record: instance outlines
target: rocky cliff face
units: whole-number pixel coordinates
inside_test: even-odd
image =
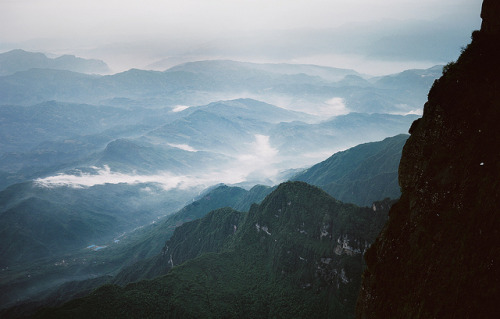
[[[457,62],[448,64],[443,70],[443,76],[435,82],[429,93],[423,116],[413,124],[410,130],[411,135],[404,148],[399,169],[399,177],[402,194],[400,201],[391,208],[389,220],[381,234],[365,255],[368,267],[363,276],[363,282],[357,306],[357,318],[492,318],[499,314],[498,305],[500,298],[500,149],[500,35],[497,25],[500,20],[499,2],[485,0],[481,15],[483,19],[482,29],[473,33],[472,43],[465,48]]]

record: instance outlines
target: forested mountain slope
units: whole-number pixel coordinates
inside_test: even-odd
[[[150,281],[143,281],[123,287],[108,285],[100,288],[85,298],[72,301],[59,308],[40,312],[39,317],[71,316],[76,317],[130,317],[209,318],[232,317],[246,318],[267,317],[321,317],[334,315],[338,318],[351,318],[360,282],[360,276],[363,266],[362,255],[385,221],[390,202],[377,202],[373,208],[363,208],[339,202],[317,188],[301,182],[288,182],[281,185],[259,205],[253,205],[248,213],[238,213],[229,209],[212,212],[200,221],[195,221],[178,228],[164,250],[167,259],[175,264],[174,256],[195,255],[197,249],[220,252],[205,254],[173,268],[169,274]]]
[[[296,175],[291,179],[306,182],[321,188],[335,198],[344,202],[350,202],[362,206],[369,206],[375,201],[387,197],[395,199],[399,198],[400,192],[398,181],[398,169],[402,148],[408,137],[405,133],[393,137],[387,138],[382,141],[362,144],[341,152],[336,153],[326,160]]]

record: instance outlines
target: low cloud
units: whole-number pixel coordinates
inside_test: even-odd
[[[298,111],[309,114],[315,116],[320,120],[324,120],[326,117],[330,117],[348,114],[350,111],[346,106],[344,99],[339,97],[334,97],[324,101],[311,102],[305,101],[295,101],[291,102],[286,106],[282,106],[283,108],[291,110]]]
[[[197,152],[197,150],[190,146],[186,144],[178,144],[168,143],[166,144],[172,147],[177,148],[190,152]]]
[[[199,186],[209,186],[221,182],[229,184],[239,183],[244,181],[244,177],[240,174],[231,174],[231,171],[214,171],[196,176],[190,175],[175,175],[169,172],[163,172],[152,175],[127,174],[113,171],[107,166],[100,168],[94,168],[96,172],[90,173],[80,172],[76,174],[60,174],[35,180],[35,183],[44,187],[61,187],[84,188],[100,185],[111,184],[125,184],[134,185],[154,183],[158,185],[165,190],[178,189],[187,189]],[[145,191],[151,190],[146,187]]]
[[[206,169],[204,173],[200,173],[195,175],[185,174],[176,174],[166,171],[151,175],[130,174],[112,171],[110,167],[106,165],[100,168],[96,167],[92,167],[92,172],[79,172],[75,174],[60,174],[44,178],[39,178],[34,181],[39,185],[45,187],[62,187],[83,188],[107,184],[127,184],[134,185],[154,183],[158,185],[165,190],[176,189],[187,189],[200,186],[207,187],[218,183],[233,184],[241,183],[250,180],[274,180],[280,171],[275,165],[279,163],[278,154],[278,150],[271,146],[269,140],[269,136],[261,135],[255,135],[255,140],[248,144],[248,152],[236,157],[235,160],[224,167],[210,168]]]
[[[275,165],[279,163],[278,157],[279,151],[270,145],[270,137],[265,135],[255,134],[255,141],[249,144],[248,152],[237,157],[237,170],[239,170],[241,175],[245,175],[245,179],[249,178],[254,179],[273,179],[279,173],[279,169]]]
[[[321,115],[332,116],[336,116],[348,114],[350,112],[348,108],[346,107],[345,102],[343,98],[335,97],[325,101],[325,106],[320,107],[319,112],[320,110]]]
[[[191,106],[181,105],[177,105],[173,107],[172,112],[180,112],[189,108]]]
[[[167,172],[155,175],[134,175],[111,171],[110,167],[106,165],[102,168],[92,167],[95,171],[91,173],[81,172],[74,174],[60,174],[44,178],[40,178],[34,181],[39,185],[47,187],[59,187],[64,186],[76,188],[83,188],[97,185],[112,184],[129,184],[133,185],[137,184],[154,183],[161,184],[163,188],[167,190],[170,189],[187,187],[189,181],[178,176],[176,176]]]
[[[412,110],[408,112],[403,114],[403,115],[407,116],[405,115],[417,115],[422,116],[423,114],[423,109],[415,109],[417,110]]]

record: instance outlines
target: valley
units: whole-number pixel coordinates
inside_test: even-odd
[[[260,203],[279,183],[289,179],[304,180],[321,187],[337,198],[371,208],[373,201],[399,197],[396,175],[401,150],[407,136],[403,135],[351,149],[355,145],[376,141],[405,132],[418,115],[407,114],[418,108],[422,96],[410,101],[398,93],[404,85],[426,91],[439,72],[439,68],[406,71],[400,74],[369,79],[354,71],[308,65],[260,64],[229,61],[204,61],[176,66],[164,72],[134,70],[114,75],[99,76],[76,73],[72,70],[36,69],[20,70],[0,77],[1,123],[0,185],[1,265],[2,307],[30,305],[27,309],[36,309],[40,304],[57,305],[73,296],[80,296],[106,282],[123,284],[163,274],[153,265],[165,263],[159,257],[165,243],[179,226],[203,217],[212,210],[227,207],[246,212],[253,203]],[[334,154],[330,160],[340,167],[322,163],[324,172],[310,177],[302,170]],[[377,95],[377,103],[368,107],[362,100]],[[16,51],[8,53],[12,59],[17,53],[25,60],[29,53]],[[390,180],[393,185],[386,189],[377,186]],[[375,157],[380,164],[369,169]],[[345,176],[329,176],[343,171]],[[366,170],[372,171],[372,175],[363,175]],[[344,195],[334,189],[343,189]]]
[[[424,255],[444,255],[452,241],[462,241],[449,228],[464,230],[464,238],[471,238],[466,220],[455,224],[452,214],[496,207],[488,198],[496,196],[495,154],[485,151],[484,145],[494,145],[497,136],[492,126],[496,113],[488,109],[468,114],[462,109],[479,101],[487,107],[497,100],[493,71],[488,69],[495,51],[489,43],[497,35],[490,24],[473,34],[473,43],[463,50],[460,59],[447,65],[374,76],[351,69],[293,63],[248,62],[217,58],[180,63],[160,71],[134,68],[114,74],[104,61],[67,55],[57,57],[21,50],[0,53],[0,312],[1,318],[127,318],[150,317],[187,318],[311,318],[315,317],[370,318],[374,315],[398,317],[443,314],[450,300],[437,307],[424,295],[417,298],[427,303],[415,306],[412,293],[405,295],[399,283],[418,287],[419,270],[409,264],[429,264],[423,277],[439,282],[438,274],[448,276]],[[463,241],[449,267],[463,277],[466,287],[471,281],[458,265],[471,253]],[[481,261],[482,270],[492,275],[496,249],[473,253],[493,259],[488,266]],[[443,298],[442,291],[425,281],[414,293],[429,291]],[[485,221],[476,218],[490,241],[497,237]],[[485,85],[492,92],[478,98],[472,91],[482,92]],[[467,165],[471,157],[480,164],[471,169]],[[487,314],[492,303],[487,303],[478,313]],[[484,143],[474,136],[487,131]],[[428,242],[444,242],[443,249]],[[467,146],[455,157],[462,144]],[[392,285],[390,273],[396,274]]]

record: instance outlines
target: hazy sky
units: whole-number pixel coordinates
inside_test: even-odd
[[[16,48],[56,54],[75,54],[83,57],[102,58],[116,71],[133,67],[144,67],[150,63],[169,57],[170,61],[162,61],[165,66],[188,60],[207,58],[227,58],[257,61],[307,63],[354,67],[369,69],[378,60],[380,68],[403,68],[407,65],[427,65],[448,58],[445,51],[468,39],[472,30],[479,28],[481,0],[251,0],[17,0],[0,0],[0,52]],[[436,58],[429,53],[412,56],[414,39],[408,45],[391,51],[400,54],[401,58],[395,59],[383,51],[407,38],[406,33],[422,41],[422,47],[437,46]],[[432,40],[424,41],[426,33]]]

